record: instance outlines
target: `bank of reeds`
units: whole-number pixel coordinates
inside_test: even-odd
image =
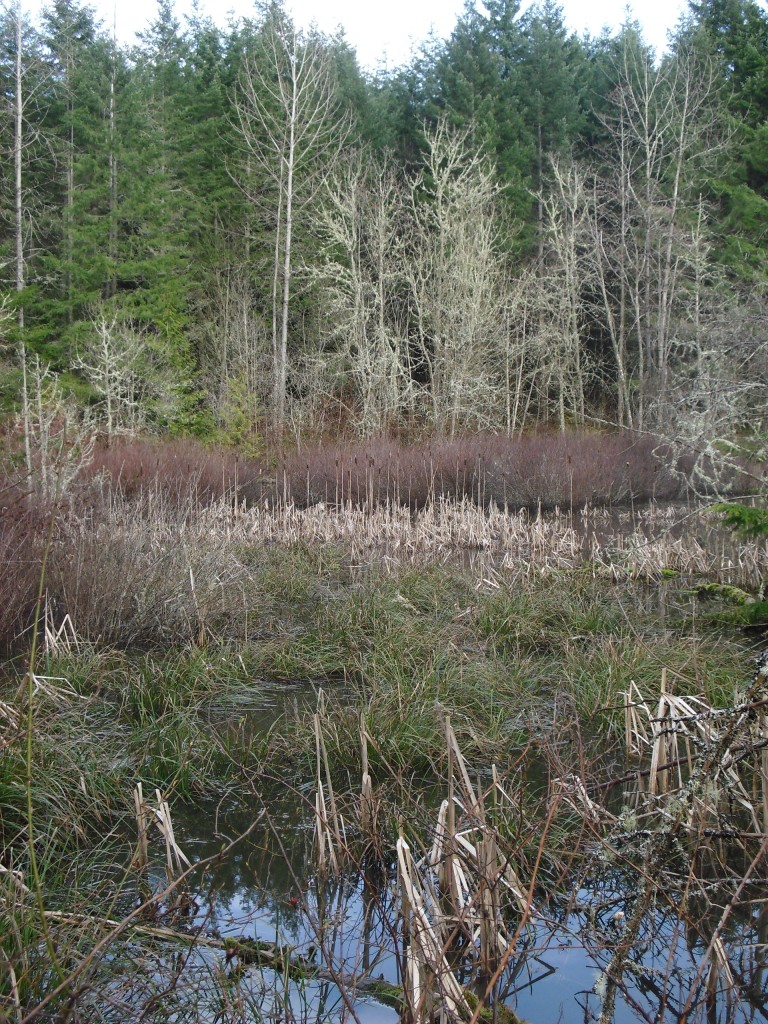
[[[310,508],[240,509],[224,503],[191,514],[183,523],[156,514],[148,524],[128,504],[84,525],[75,517],[68,537],[52,553],[48,575],[48,599],[58,624],[67,613],[80,634],[91,640],[125,646],[211,637],[240,642],[258,630],[259,616],[252,609],[268,607],[271,595],[287,604],[325,599],[324,590],[350,579],[353,567],[372,566],[377,573],[408,566],[415,570],[436,560],[448,563],[458,558],[472,563],[471,572],[491,590],[497,580],[536,580],[547,575],[587,572],[606,583],[628,580],[661,582],[677,574],[693,582],[715,581],[757,591],[766,566],[766,542],[739,540],[718,530],[716,520],[702,512],[678,529],[674,518],[650,509],[624,521],[599,515],[531,517],[524,513],[481,512],[474,505],[442,503],[412,514],[398,507],[382,507],[370,515],[351,509]],[[14,620],[24,618],[21,607]]]
[[[459,558],[476,562],[477,572],[491,583],[496,573],[534,579],[542,574],[584,570],[608,580],[642,579],[659,581],[674,573],[755,590],[762,584],[766,558],[765,541],[737,539],[719,527],[716,514],[653,506],[626,513],[587,508],[577,514],[510,512],[494,507],[486,511],[467,501],[433,503],[415,513],[397,505],[382,505],[369,512],[352,507],[311,506],[245,507],[224,499],[214,504],[188,505],[181,511],[153,490],[135,501],[113,494],[88,506],[71,505],[59,514],[46,580],[48,615],[57,628],[68,614],[77,632],[89,640],[126,645],[204,637],[207,630],[231,639],[241,639],[249,606],[260,585],[256,567],[278,562],[271,554],[277,547],[289,553],[285,557],[319,565],[325,563],[396,565]],[[29,627],[45,529],[43,518],[23,509],[20,517],[0,514],[0,541],[6,550],[8,571],[0,583],[0,639],[8,643]]]

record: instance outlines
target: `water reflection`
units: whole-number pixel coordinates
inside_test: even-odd
[[[304,800],[284,797],[272,810],[272,823],[246,839],[234,855],[211,872],[206,896],[199,895],[193,925],[211,934],[272,942],[345,979],[372,977],[400,984],[402,960],[393,877],[374,887],[355,871],[340,879],[320,881],[311,866],[311,818]],[[721,904],[714,881],[699,909],[683,878],[679,892],[661,894],[645,916],[627,959],[614,1014],[616,1024],[641,1021],[728,1024],[768,1018],[766,964],[768,909],[761,886],[753,886],[732,909],[725,928],[720,927]],[[634,906],[638,877],[635,871],[605,865],[587,881],[582,881],[568,897],[542,898],[529,927],[523,930],[496,988],[496,998],[529,1021],[577,1024],[600,1019],[608,967],[621,944]],[[349,1014],[348,994],[327,978],[296,983],[263,969],[247,982],[271,1015],[278,997],[308,1021],[338,1021]],[[177,838],[188,854],[200,858],[214,854],[221,844],[221,835],[243,831],[251,821],[248,811],[207,807],[175,812]],[[732,977],[715,977],[703,971],[704,955],[718,927],[726,948]],[[397,1012],[362,995],[354,999],[354,1011],[365,1024],[394,1024]],[[459,961],[455,971],[462,982],[462,968]],[[215,970],[225,970],[219,957]],[[205,970],[214,969],[208,956]]]

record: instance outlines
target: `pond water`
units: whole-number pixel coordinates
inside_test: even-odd
[[[374,978],[401,985],[404,956],[393,863],[374,883],[353,869],[334,879],[321,880],[313,866],[312,794],[282,793],[270,799],[259,825],[206,877],[185,917],[185,926],[209,935],[273,943],[325,971],[320,979],[288,980],[287,975],[257,967],[241,968],[234,957],[228,968],[219,953],[217,970],[234,972],[267,1018],[335,1022],[356,1017],[363,1024],[396,1024],[398,1012],[365,993],[355,994],[354,978]],[[717,915],[697,915],[692,896],[683,914],[674,894],[651,902],[634,941],[613,1015],[616,1023],[704,1020],[712,1024],[768,1019],[768,901],[765,887],[759,883],[734,907],[722,936],[731,976],[707,989],[703,958],[718,922]],[[515,950],[495,987],[495,998],[522,1018],[540,1024],[579,1024],[598,1019],[602,1011],[606,969],[623,939],[636,894],[637,874],[606,862],[594,876],[563,883],[561,896],[534,898],[535,914],[516,939]],[[176,838],[191,860],[210,857],[237,834],[245,832],[261,809],[210,805],[194,808],[174,808]],[[459,957],[451,963],[462,985],[471,980]],[[161,863],[153,869],[157,887],[166,884]],[[341,990],[328,974],[351,980]],[[719,898],[711,891],[707,898],[716,906]],[[413,823],[414,831],[425,829],[422,821]]]

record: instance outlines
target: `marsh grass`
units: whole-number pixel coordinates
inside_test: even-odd
[[[734,703],[734,687],[748,676],[747,638],[708,616],[692,585],[699,580],[750,587],[765,576],[766,543],[721,538],[707,512],[684,520],[656,507],[616,515],[592,508],[547,516],[483,508],[475,501],[433,499],[417,509],[391,504],[242,506],[229,497],[170,495],[157,488],[132,497],[105,490],[89,509],[73,501],[56,521],[45,584],[45,643],[30,683],[35,715],[29,754],[25,750],[23,668],[11,665],[0,698],[0,808],[2,812],[2,897],[16,924],[4,945],[3,1007],[16,1016],[45,999],[55,981],[45,969],[42,928],[14,870],[27,885],[25,779],[31,788],[47,907],[72,911],[69,924],[56,925],[65,968],[88,955],[89,938],[76,934],[76,915],[120,916],[125,890],[110,868],[96,886],[98,837],[124,835],[135,814],[133,795],[137,782],[174,800],[229,794],[254,801],[270,787],[295,787],[324,829],[317,844],[348,873],[376,860],[385,879],[403,822],[429,823],[425,832],[402,831],[413,860],[402,868],[415,894],[416,863],[432,850],[441,799],[448,799],[440,861],[481,806],[487,827],[468,841],[477,892],[463,898],[473,908],[435,929],[440,947],[455,945],[454,928],[481,951],[475,959],[487,984],[512,961],[492,935],[524,941],[519,897],[499,903],[499,864],[511,864],[524,891],[555,913],[554,897],[596,868],[591,849],[607,850],[634,886],[640,871],[669,869],[651,858],[639,830],[625,850],[618,838],[629,830],[604,790],[622,773],[625,692],[655,712],[662,676],[672,697],[714,712]],[[126,946],[118,945],[79,1007],[134,997],[152,1013],[173,1015],[174,998],[151,984],[156,952],[137,939],[146,970],[135,984],[125,978]],[[259,714],[265,680],[325,691],[321,708],[290,699],[261,731],[248,723]],[[751,747],[741,771],[760,823],[768,814],[766,758]],[[23,645],[30,590],[13,583],[4,622]],[[727,952],[714,940],[706,982],[717,992],[727,983]],[[220,962],[189,956],[217,993],[227,993]],[[40,551],[42,526],[32,515],[23,526]],[[647,821],[661,809],[637,804],[631,812]],[[414,963],[410,972],[421,992],[431,986]],[[429,790],[447,784],[454,790],[436,802]],[[68,888],[67,863],[77,864],[77,884]],[[312,785],[324,797],[315,805],[305,794]],[[755,743],[739,725],[738,743]],[[497,997],[481,989],[479,1006]]]
[[[337,770],[357,761],[356,717],[362,710],[371,739],[371,771],[402,762],[429,772],[439,760],[442,741],[437,706],[452,717],[460,741],[471,752],[493,753],[545,723],[555,705],[588,716],[597,730],[615,729],[620,694],[634,680],[641,688],[652,685],[664,667],[683,686],[715,702],[726,699],[744,659],[738,636],[698,626],[697,603],[683,578],[665,579],[665,560],[638,572],[625,553],[648,545],[648,532],[671,527],[657,509],[635,518],[634,544],[607,541],[613,521],[589,511],[593,541],[573,541],[571,517],[530,518],[461,505],[434,507],[415,514],[380,509],[387,554],[375,547],[370,518],[353,510],[244,509],[211,505],[184,514],[162,502],[138,514],[124,498],[117,497],[86,521],[70,514],[57,529],[75,545],[54,544],[46,589],[48,633],[60,639],[44,651],[40,677],[67,680],[63,705],[47,695],[46,726],[37,738],[41,768],[52,765],[51,807],[59,790],[56,777],[74,777],[73,790],[108,790],[107,806],[136,778],[186,794],[204,791],[216,780],[239,774],[231,738],[216,727],[229,716],[240,716],[257,702],[261,679],[334,685],[328,695],[329,755]],[[311,759],[303,711],[249,745],[247,761],[289,752],[298,774]],[[705,567],[709,579],[762,576],[765,544],[737,541],[737,554],[714,545]],[[12,749],[4,762],[3,789],[11,806],[16,800]],[[469,535],[483,556],[467,562],[453,557]],[[3,696],[12,718],[4,720],[4,741],[13,741],[11,684]],[[698,535],[681,534],[678,546],[696,542],[695,569],[701,572]],[[648,581],[663,580],[662,598],[650,597]]]
[[[334,592],[348,588],[351,575],[388,565],[398,572],[409,562],[414,569],[413,587],[434,563],[474,562],[491,585],[497,572],[527,582],[543,575],[573,570],[575,580],[586,570],[606,582],[641,579],[661,582],[677,573],[757,591],[762,581],[766,559],[766,541],[738,539],[719,529],[717,517],[702,510],[681,520],[681,512],[652,506],[632,513],[613,513],[589,507],[576,514],[556,512],[548,516],[480,507],[466,498],[454,503],[438,499],[414,512],[392,503],[373,508],[283,505],[247,508],[227,498],[201,504],[191,493],[182,507],[151,489],[133,500],[118,491],[99,492],[88,507],[73,500],[58,516],[46,574],[46,632],[60,647],[81,643],[126,648],[230,642],[247,643],[270,618],[293,617],[293,605],[333,604]],[[31,620],[35,577],[44,540],[44,521],[25,512],[22,538],[9,515],[0,524],[16,564],[2,593],[5,642],[21,641]]]

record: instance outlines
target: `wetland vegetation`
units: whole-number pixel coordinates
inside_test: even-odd
[[[194,480],[151,475],[158,454],[134,449],[144,487],[88,472],[59,506],[49,509],[8,485],[2,522],[6,562],[2,625],[8,656],[2,699],[1,775],[3,1012],[9,1020],[180,1020],[191,1021],[485,1018],[644,1020],[659,1015],[724,1022],[764,1016],[765,905],[761,898],[768,794],[765,672],[755,671],[766,540],[733,536],[713,510],[700,504],[570,505],[571,480],[560,489],[566,508],[504,508],[430,485],[413,507],[385,500],[306,503],[274,494],[249,505],[228,484],[220,495]]]
[[[512,1021],[515,1015],[543,1024],[744,1024],[767,1016],[765,892],[768,765],[765,665],[754,673],[766,619],[766,552],[768,97],[768,16],[755,0],[691,0],[664,53],[656,56],[630,18],[614,36],[576,37],[555,1],[468,0],[449,39],[428,41],[403,68],[362,69],[344,35],[300,30],[281,0],[261,2],[222,29],[196,9],[183,25],[165,0],[135,46],[124,47],[81,0],[49,0],[34,23],[17,0],[2,9],[0,237],[0,1022],[180,1024]],[[757,508],[723,511],[706,503],[747,497]]]

